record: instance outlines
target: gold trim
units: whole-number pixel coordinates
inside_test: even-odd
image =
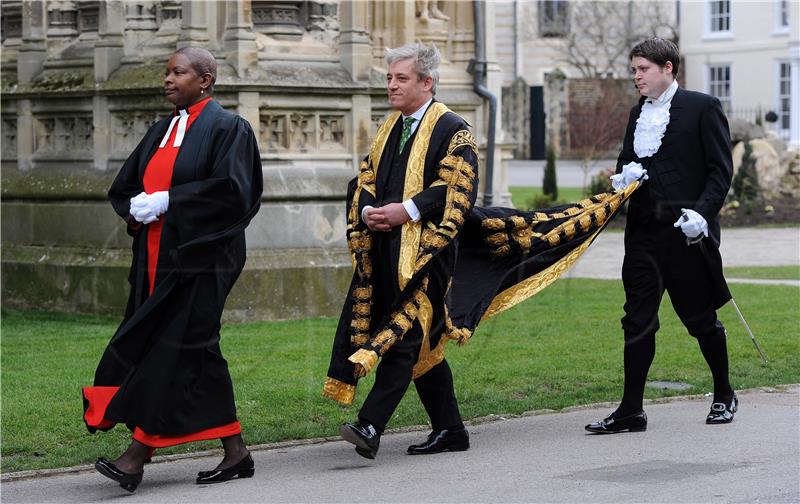
[[[539,292],[552,283],[568,270],[586,250],[594,238],[600,232],[600,228],[588,239],[577,248],[544,270],[507,289],[495,297],[481,319],[483,321],[514,306]]]
[[[377,180],[378,170],[387,139],[391,132],[395,124],[401,116],[401,112],[397,111],[393,111],[379,128],[370,150],[369,158],[375,175],[375,180]]]
[[[347,359],[355,365],[355,377],[359,378],[367,375],[374,367],[378,360],[378,355],[375,351],[362,348],[358,350]]]
[[[596,237],[604,228],[601,224],[581,245],[544,270],[509,288],[495,296],[480,321],[486,320],[510,308],[536,294],[552,283],[568,270],[586,250]],[[633,193],[638,186],[638,182],[636,185],[632,184],[622,192],[613,194],[609,197],[598,195],[601,202],[609,204],[613,212],[621,206]],[[549,233],[547,237],[552,245],[554,237],[558,241],[558,236],[553,234],[562,224]]]
[[[418,194],[424,189],[424,165],[433,130],[438,121],[449,109],[443,104],[439,102],[434,102],[428,108],[418,128],[410,153],[406,168],[403,196],[403,202]],[[401,291],[405,288],[415,272],[421,232],[421,222],[414,222],[410,220],[402,225],[400,251],[398,269],[398,283]]]
[[[330,377],[326,377],[324,384],[322,393],[324,397],[327,397],[345,406],[349,406],[352,405],[356,391],[356,386],[348,384]]]

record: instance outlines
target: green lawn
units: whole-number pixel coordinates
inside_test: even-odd
[[[764,266],[760,267],[756,266],[748,267],[733,267],[725,268],[724,272],[726,277],[735,278],[773,279],[800,280],[800,265],[792,265],[790,266]]]
[[[620,399],[622,372],[622,337],[619,325],[623,301],[623,289],[618,281],[563,279],[532,299],[484,323],[466,347],[451,346],[448,351],[463,416],[467,419],[490,414],[515,414],[534,409],[553,408]],[[88,434],[82,421],[81,386],[91,384],[95,366],[118,321],[114,319],[6,311],[2,321],[2,472],[90,463],[100,456],[115,456],[129,443],[129,434],[121,425],[108,433]],[[254,444],[300,438],[336,435],[338,423],[355,419],[356,408],[345,409],[320,396],[336,322],[333,318],[296,321],[228,325],[223,328],[223,349],[231,367],[240,418],[247,443]],[[791,286],[732,285],[733,293],[770,360],[769,366],[762,366],[748,337],[729,305],[719,312],[729,331],[732,381],[737,389],[800,382],[800,340],[797,336],[800,318],[800,290]],[[665,300],[656,358],[650,373],[650,379],[687,382],[694,387],[686,393],[699,393],[711,390],[710,375],[694,340],[685,333]],[[426,416],[412,387],[389,427],[426,423]],[[158,453],[188,452],[218,446],[218,441],[182,445]],[[361,383],[355,405],[360,404],[371,383],[371,377]],[[647,388],[647,397],[669,396],[677,392]]]
[[[542,195],[541,187],[519,186],[509,186],[512,197],[512,202],[515,208],[523,210],[527,210],[532,208],[534,199]],[[583,198],[583,188],[575,187],[566,188],[558,187],[558,200],[564,202],[575,202]],[[553,203],[547,206],[554,206]]]

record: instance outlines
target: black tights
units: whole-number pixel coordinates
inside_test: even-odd
[[[649,369],[655,355],[655,332],[639,336],[630,336],[626,333],[624,355],[624,369],[625,377],[623,398],[617,412],[621,416],[626,416],[643,410],[643,397],[646,380]],[[728,374],[728,361],[725,330],[720,327],[713,332],[697,338],[702,353],[711,371],[714,384],[714,402],[729,402],[733,395],[733,390],[730,384]]]

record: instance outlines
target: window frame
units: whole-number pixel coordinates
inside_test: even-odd
[[[703,25],[704,27],[704,39],[729,39],[734,37],[734,2],[730,0],[705,0],[705,13]],[[714,4],[721,4],[723,3],[727,4],[727,30],[713,30],[712,22],[714,18],[713,8]],[[722,19],[720,17],[716,19]]]
[[[724,112],[727,116],[733,112],[733,64],[729,62],[715,62],[713,63],[706,63],[705,67],[705,87],[706,93],[719,99]],[[721,80],[712,80],[711,70],[725,68],[728,67],[727,84],[728,96],[721,96],[715,93],[713,87],[725,82]]]
[[[780,59],[775,61],[775,111],[778,116],[778,120],[775,124],[775,129],[782,138],[789,135],[793,127],[792,120],[792,80],[797,77],[792,75],[792,66],[791,61],[784,59]],[[782,94],[781,86],[783,82],[782,69],[784,66],[788,70],[786,94]],[[787,98],[788,108],[784,110],[782,106],[782,101]],[[783,128],[783,120],[784,116],[788,122],[787,127]]]

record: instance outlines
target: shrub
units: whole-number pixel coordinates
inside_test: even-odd
[[[741,165],[737,173],[732,182],[732,186],[733,192],[737,200],[744,204],[745,208],[752,208],[754,203],[761,207],[762,200],[761,191],[755,164],[755,160],[752,155],[752,147],[749,141],[745,141]]]

